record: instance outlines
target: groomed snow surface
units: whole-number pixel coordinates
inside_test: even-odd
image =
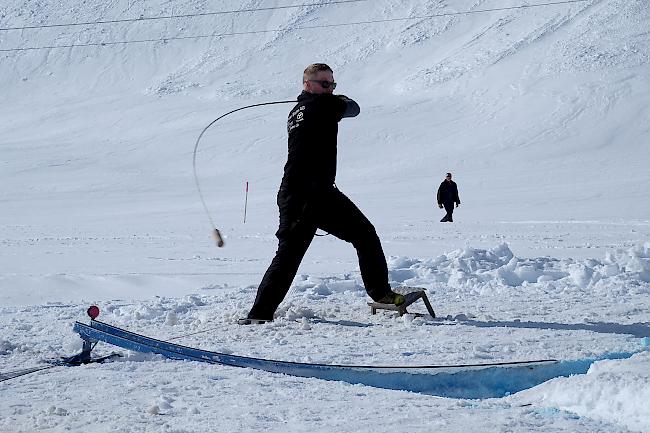
[[[369,365],[454,365],[553,358],[568,364],[594,361],[584,374],[561,376],[514,394],[491,398],[454,398],[192,362],[174,361],[97,344],[96,356],[118,351],[125,356],[104,364],[51,368],[0,383],[0,432],[348,432],[650,432],[650,170],[650,41],[650,10],[646,0],[594,0],[541,7],[478,12],[524,4],[515,0],[380,0],[269,9],[298,3],[276,0],[56,2],[6,0],[0,16],[0,49],[40,48],[0,52],[0,307],[0,375],[81,351],[82,341],[71,329],[92,303],[101,307],[100,320],[159,339],[218,352],[298,362]],[[361,115],[340,122],[337,185],[366,213],[381,238],[393,287],[422,287],[438,317],[384,312],[371,316],[353,247],[330,236],[316,237],[273,323],[256,326],[237,326],[252,304],[258,284],[277,247],[275,195],[286,156],[286,104],[243,110],[208,129],[197,153],[197,170],[210,212],[227,239],[224,249],[214,246],[194,182],[191,154],[200,131],[217,116],[245,105],[296,98],[303,67],[318,60],[332,65],[340,92],[360,102]],[[462,201],[453,224],[438,222],[442,215],[435,203],[435,191],[447,170],[454,173]],[[47,24],[88,22],[262,8],[266,10],[169,19],[15,30],[6,28]],[[169,38],[161,41],[67,48],[41,48],[62,45]],[[246,223],[243,219],[245,182],[249,184]],[[380,20],[384,22],[328,27],[335,24]],[[172,38],[212,34],[223,36],[176,40]],[[409,311],[426,312],[418,302]]]

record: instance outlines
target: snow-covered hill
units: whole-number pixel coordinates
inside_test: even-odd
[[[277,431],[400,431],[429,431],[440,426],[446,431],[650,431],[642,400],[647,400],[650,272],[650,152],[650,6],[646,0],[588,0],[542,5],[511,0],[396,0],[305,2],[277,1],[3,0],[0,19],[0,372],[79,349],[70,325],[92,301],[103,307],[103,319],[163,338],[207,330],[203,336],[183,339],[183,344],[276,358],[325,362],[465,362],[546,356],[564,359],[596,358],[615,352],[642,352],[628,359],[599,361],[586,376],[559,379],[505,399],[472,402],[158,360],[135,356],[110,365],[58,371],[1,385],[0,431],[78,430],[92,424],[95,431]],[[333,66],[339,91],[360,102],[362,115],[340,123],[337,185],[372,219],[389,257],[391,283],[423,286],[446,322],[368,316],[354,250],[332,237],[316,238],[273,325],[250,329],[233,324],[250,307],[257,284],[276,248],[276,193],[286,156],[285,122],[289,105],[262,106],[233,114],[209,129],[200,145],[196,166],[210,212],[228,239],[225,249],[214,248],[192,175],[192,151],[200,131],[218,115],[245,105],[295,98],[300,91],[302,70],[313,61]],[[462,202],[454,224],[442,225],[434,194],[446,171],[454,172]],[[78,390],[97,379],[105,406],[85,404],[96,397]],[[246,224],[242,223],[245,181],[250,185]]]
[[[420,212],[429,209],[430,192],[445,171],[452,170],[459,176],[470,219],[645,219],[649,211],[646,143],[650,126],[648,70],[650,13],[646,2],[610,0],[366,24],[305,29],[312,27],[518,6],[518,2],[461,1],[449,2],[403,1],[359,2],[174,19],[0,32],[3,49],[276,30],[272,32],[108,46],[48,49],[4,53],[0,69],[6,101],[3,105],[3,151],[6,156],[7,193],[25,197],[25,186],[45,175],[48,193],[116,188],[127,177],[131,187],[163,186],[180,195],[192,194],[187,155],[200,128],[223,111],[246,104],[295,97],[303,67],[316,60],[328,61],[335,68],[341,91],[359,100],[365,116],[344,126],[339,183],[364,190],[363,194],[389,194],[391,200]],[[32,24],[83,22],[287,6],[281,2],[127,2],[9,2],[0,22],[4,28]],[[243,131],[236,125],[214,133],[214,151],[202,159],[214,158],[214,152],[231,166],[203,172],[207,181],[235,173],[274,190],[283,160],[283,131],[279,126],[287,109],[278,107],[242,114],[241,118],[264,117],[257,131]],[[75,176],[76,182],[58,182],[28,156],[43,157],[43,146],[58,149],[45,167],[66,165],[91,175]],[[363,186],[378,181],[396,186],[381,191]]]

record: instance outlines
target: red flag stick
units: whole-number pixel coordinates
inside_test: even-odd
[[[244,216],[243,221],[245,224],[246,220],[247,205],[248,189],[248,181],[246,181],[245,194],[245,199]]]

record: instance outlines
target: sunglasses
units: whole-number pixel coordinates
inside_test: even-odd
[[[337,83],[333,81],[332,82],[325,80],[313,80],[311,79],[307,81],[318,83],[322,88],[327,89],[331,87],[333,89],[335,89],[337,85]]]

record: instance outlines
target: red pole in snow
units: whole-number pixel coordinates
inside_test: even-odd
[[[247,205],[248,189],[248,181],[246,181],[245,194],[245,199],[244,216],[243,221],[245,224],[246,220]]]

